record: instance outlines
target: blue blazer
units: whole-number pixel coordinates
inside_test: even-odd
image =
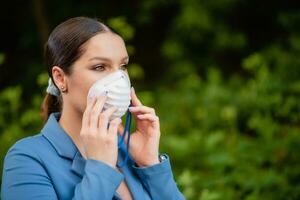
[[[101,161],[90,159],[85,160],[80,153],[71,139],[58,123],[60,113],[52,113],[40,134],[20,140],[10,148],[5,158],[3,172],[1,196],[3,200],[19,200],[17,199],[30,200],[81,199],[94,200],[122,199],[116,191],[120,183],[125,180],[133,198],[139,200],[159,199],[163,200],[184,199],[183,195],[180,193],[174,180],[169,160],[168,158],[160,163],[149,167],[137,167],[133,160],[129,159],[126,165],[121,168],[121,172],[117,171]],[[119,148],[118,159],[118,163],[122,163],[125,156],[125,147]]]

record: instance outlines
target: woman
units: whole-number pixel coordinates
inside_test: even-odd
[[[125,141],[129,146],[130,158],[126,154],[127,148],[120,138],[124,130],[120,117],[111,118],[118,110],[118,106],[111,106],[104,109],[108,97],[107,91],[99,95],[87,94],[95,82],[109,76],[117,71],[122,71],[127,75],[128,56],[124,42],[121,37],[110,28],[96,20],[84,17],[78,17],[67,20],[55,28],[51,34],[46,45],[45,53],[50,81],[42,108],[46,121],[44,127],[38,135],[20,140],[8,151],[5,160],[1,195],[3,200],[10,199],[87,199],[91,200],[96,199],[143,199],[185,199],[177,187],[173,177],[168,157],[158,153],[160,134],[159,119],[156,115],[154,109],[142,105],[132,88],[130,93],[131,103],[129,110],[136,122],[136,131],[132,133],[129,145],[129,137]]]

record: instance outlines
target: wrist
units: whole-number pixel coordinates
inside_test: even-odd
[[[116,169],[116,162],[118,161],[114,160],[113,160],[101,157],[102,156],[91,156],[87,158],[90,159],[96,160],[105,164],[111,167],[112,168]]]
[[[159,156],[157,156],[154,158],[148,159],[141,162],[136,161],[136,164],[140,167],[146,167],[151,166],[157,164],[161,163],[160,162]]]

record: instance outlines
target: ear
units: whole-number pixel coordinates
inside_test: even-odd
[[[54,81],[56,85],[62,93],[66,92],[67,90],[67,78],[65,73],[64,72],[61,68],[57,66],[53,66],[52,69],[52,76]]]

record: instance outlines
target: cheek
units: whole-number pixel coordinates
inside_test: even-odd
[[[88,74],[82,73],[76,73],[78,74],[73,74],[73,75],[69,82],[69,95],[70,99],[69,100],[72,105],[74,108],[76,110],[81,113],[83,113],[86,107],[86,100],[89,88],[90,88],[94,81],[89,78]]]

